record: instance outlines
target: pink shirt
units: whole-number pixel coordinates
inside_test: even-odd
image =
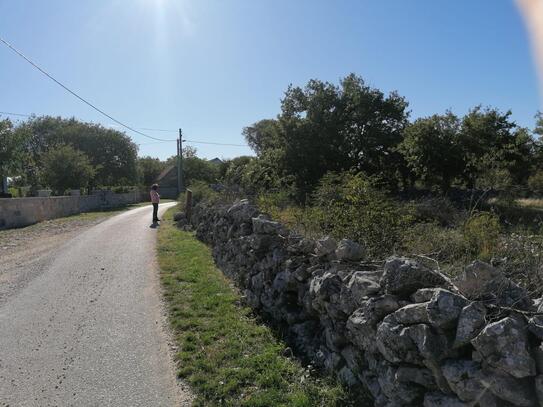
[[[154,203],[159,203],[160,200],[160,196],[156,190],[151,190],[150,193],[151,202]]]

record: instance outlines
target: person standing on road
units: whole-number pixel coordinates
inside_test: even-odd
[[[151,200],[153,207],[153,223],[157,223],[159,222],[158,215],[158,208],[160,200],[160,196],[158,192],[158,184],[153,184],[151,188],[150,195]]]

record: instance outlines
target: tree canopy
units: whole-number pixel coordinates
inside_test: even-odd
[[[44,117],[33,117],[16,127],[15,131],[24,141],[24,149],[26,153],[24,164],[24,175],[29,183],[35,185],[39,184],[43,168],[41,162],[45,154],[61,145],[70,145],[73,149],[83,152],[88,158],[90,163],[95,169],[95,174],[92,181],[93,185],[104,185],[108,186],[133,184],[137,182],[137,145],[124,133],[95,124],[82,122],[75,119],[65,119],[58,117],[42,116]]]

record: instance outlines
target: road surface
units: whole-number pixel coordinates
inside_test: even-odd
[[[28,259],[28,267],[34,270],[15,284],[9,284],[15,270],[21,270],[21,264],[4,266],[0,265],[0,406],[169,406],[190,405],[190,394],[176,380],[160,296],[160,288],[155,255],[156,229],[150,228],[152,207],[148,206],[123,213],[83,231],[35,259]],[[161,205],[161,212],[174,203]]]

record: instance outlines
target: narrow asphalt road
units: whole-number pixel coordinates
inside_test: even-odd
[[[0,406],[169,406],[190,405],[190,395],[177,384],[161,305],[159,281],[155,255],[156,229],[150,228],[151,208],[147,206],[129,211],[109,219],[85,231],[56,248],[38,263],[42,264],[40,272],[32,274],[32,279],[12,292],[1,291],[0,306]],[[161,204],[161,212],[174,204]]]

